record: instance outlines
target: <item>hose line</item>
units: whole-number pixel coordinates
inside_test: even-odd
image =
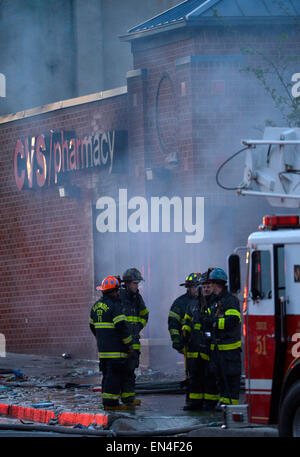
[[[239,154],[244,151],[248,149],[248,146],[243,148],[242,149],[235,153],[226,160],[218,169],[216,175],[216,181],[219,187],[220,187],[225,190],[236,190],[241,189],[241,186],[233,187],[227,187],[221,184],[219,180],[219,176],[220,172],[225,165]]]
[[[80,429],[46,425],[24,424],[0,424],[0,430],[8,430],[34,432],[34,431],[47,432],[51,432],[65,434],[88,436],[117,437],[117,436],[124,437],[129,437],[166,436],[177,435],[208,427],[217,427],[223,425],[223,423],[212,422],[212,423],[189,426],[170,429],[154,430],[121,431],[116,431],[112,429],[108,430],[98,430],[86,429],[84,430]]]

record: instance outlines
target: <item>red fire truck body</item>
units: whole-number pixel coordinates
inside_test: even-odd
[[[300,216],[295,213],[265,216],[259,230],[248,237],[246,261],[247,271],[246,285],[244,289],[243,318],[245,386],[248,422],[262,424],[278,424],[280,436],[300,436]],[[300,208],[300,155],[298,150],[300,143],[300,129],[276,129],[266,129],[264,140],[258,141],[243,141],[248,147],[244,182],[239,190],[240,194],[265,196],[273,206],[289,208]],[[229,259],[229,283],[233,285],[237,278],[240,285],[239,263],[233,262],[237,255],[233,254]],[[261,156],[256,149],[257,145],[268,147]],[[230,404],[229,411],[234,409]]]
[[[245,347],[245,383],[250,422],[267,423],[273,423],[277,421],[280,401],[284,388],[288,386],[290,376],[300,379],[300,352],[297,348],[297,341],[300,334],[300,230],[296,229],[280,229],[253,233],[248,240],[248,285],[243,307]]]

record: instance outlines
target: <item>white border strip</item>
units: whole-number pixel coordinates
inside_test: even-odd
[[[245,379],[245,390],[247,394],[266,395],[271,395],[272,387],[272,379]]]

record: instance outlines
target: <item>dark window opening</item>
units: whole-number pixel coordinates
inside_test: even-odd
[[[251,290],[253,299],[268,299],[272,298],[271,268],[271,260],[269,251],[254,251],[252,254],[252,271]]]

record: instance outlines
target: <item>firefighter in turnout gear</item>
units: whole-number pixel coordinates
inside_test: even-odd
[[[127,367],[127,374],[124,391],[122,393],[122,401],[136,405],[140,405],[140,400],[135,399],[135,370],[139,365],[140,351],[141,347],[140,342],[140,333],[148,322],[149,312],[139,291],[138,286],[140,282],[144,280],[139,270],[135,268],[131,268],[124,271],[123,278],[124,287],[121,288],[120,292],[120,296],[122,303],[123,312],[126,316],[130,332],[133,338],[132,346],[134,350],[130,357],[128,358],[126,363]]]
[[[179,352],[183,354],[184,346],[184,338],[182,328],[184,322],[184,318],[186,311],[188,305],[192,303],[197,303],[198,297],[198,292],[197,288],[199,284],[199,273],[192,273],[187,276],[185,282],[179,285],[181,286],[185,286],[187,290],[186,293],[178,297],[173,303],[170,309],[168,319],[168,328],[172,343],[173,348]]]
[[[206,322],[206,330],[210,331],[212,335],[211,354],[212,362],[215,371],[219,393],[219,404],[238,404],[240,389],[241,361],[241,318],[239,301],[236,297],[229,293],[226,286],[227,280],[227,276],[223,269],[216,268],[209,275],[213,285],[213,291],[215,296],[214,303],[209,309],[209,318]]]
[[[122,304],[119,295],[119,290],[120,284],[117,278],[113,276],[108,276],[102,282],[101,286],[97,286],[96,290],[101,290],[103,295],[93,306],[90,313],[90,327],[92,332],[96,338],[100,363],[100,369],[103,373],[102,386],[102,398],[104,409],[120,410],[125,409],[125,405],[120,405],[119,400],[124,389],[126,378],[126,363],[133,350],[132,345],[134,341],[129,329],[126,317],[122,310]]]
[[[202,291],[202,287],[199,287],[198,298],[196,302],[188,305],[184,319],[183,332],[185,336],[184,339],[187,345],[187,354],[189,370],[188,397],[184,410],[188,410],[213,409],[218,399],[218,395],[215,382],[209,371],[210,349],[210,340],[209,335],[204,330],[203,322],[208,315],[208,292],[205,297]],[[198,283],[200,286],[205,282],[209,282],[207,273],[201,276]]]
[[[207,271],[202,274],[200,280],[200,284],[202,291],[207,307],[209,307],[214,301],[215,295],[214,297],[213,290],[213,286],[211,280],[209,279],[209,275],[213,270],[213,268],[209,268]]]
[[[211,281],[209,278],[210,273],[212,272],[214,268],[208,268],[208,270],[201,275],[200,283],[201,289],[205,303],[205,311],[200,314],[200,322],[203,327],[202,331],[205,335],[207,344],[209,344],[209,360],[205,363],[204,388],[204,399],[203,410],[212,410],[216,407],[219,397],[218,393],[218,389],[216,381],[215,371],[211,362],[210,350],[211,332],[205,332],[205,325],[206,319],[210,314],[210,308],[214,303],[216,297],[213,291],[213,286]]]

